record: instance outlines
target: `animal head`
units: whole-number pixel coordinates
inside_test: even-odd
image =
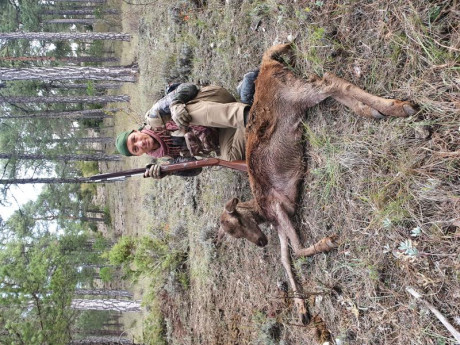
[[[261,216],[256,211],[253,200],[246,202],[241,202],[236,197],[226,203],[224,210],[220,218],[220,227],[218,235],[218,242],[220,242],[225,234],[226,233],[236,238],[244,238],[261,247],[265,246],[268,242],[267,238],[260,228],[258,224],[262,222]]]

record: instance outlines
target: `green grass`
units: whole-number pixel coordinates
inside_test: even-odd
[[[329,202],[331,197],[336,189],[340,187],[341,183],[342,168],[338,159],[341,150],[336,142],[334,144],[334,139],[330,134],[322,133],[314,133],[306,123],[304,126],[306,136],[306,140],[311,147],[310,152],[310,156],[315,156],[318,163],[310,171],[314,178],[313,183],[316,187],[312,188],[319,193],[319,198],[324,203]]]

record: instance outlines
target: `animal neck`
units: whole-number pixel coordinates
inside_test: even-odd
[[[238,208],[239,208],[246,211],[251,213],[253,216],[253,218],[256,222],[258,224],[262,223],[266,221],[266,219],[261,210],[255,199],[251,199],[251,200],[245,202],[241,202],[238,204]]]

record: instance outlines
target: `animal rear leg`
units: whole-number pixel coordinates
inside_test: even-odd
[[[333,98],[339,102],[352,110],[356,114],[361,116],[370,118],[381,119],[385,117],[384,115],[375,109],[353,98],[341,95],[334,95]]]
[[[291,261],[288,244],[287,236],[282,230],[278,229],[278,235],[280,240],[281,254],[281,260],[284,267],[290,283],[294,294],[293,300],[300,318],[300,322],[307,325],[310,321],[311,316],[304,299],[302,297],[302,289],[300,285],[297,281],[292,270]]]
[[[284,231],[288,238],[293,248],[295,256],[311,256],[322,252],[326,252],[338,247],[336,242],[337,236],[326,237],[310,247],[306,248],[301,245],[299,237],[289,217],[282,206],[283,205],[277,204],[275,210],[277,215],[277,219],[280,227],[278,231]]]
[[[297,251],[301,249],[302,247],[300,240],[292,223],[288,215],[282,205],[278,203],[275,207],[275,210],[277,217],[279,227],[278,232],[284,232],[287,237],[288,237],[291,244],[296,255]]]
[[[314,255],[323,252],[327,252],[337,247],[337,242],[336,244],[337,236],[335,235],[327,237],[326,237],[322,239],[315,244],[307,248],[302,248],[296,251],[295,254],[297,256],[305,256],[305,257]]]
[[[415,106],[409,102],[392,99],[386,99],[370,94],[358,87],[345,80],[338,77],[331,73],[326,73],[323,78],[324,82],[329,90],[331,87],[335,90],[330,96],[349,107],[358,114],[364,116],[378,118],[383,115],[401,117],[412,115],[416,112]]]

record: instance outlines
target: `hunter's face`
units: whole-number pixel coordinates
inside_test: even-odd
[[[139,156],[145,153],[149,152],[154,151],[159,148],[158,142],[149,135],[138,131],[134,131],[128,136],[127,141],[127,145],[128,149],[132,155]]]

